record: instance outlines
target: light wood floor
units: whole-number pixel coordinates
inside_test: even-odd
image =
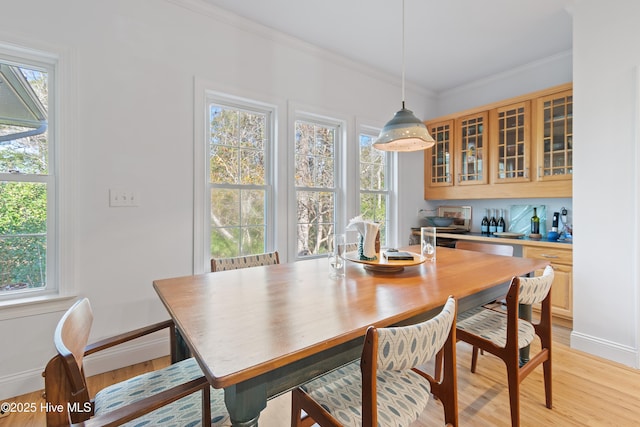
[[[555,331],[553,352],[554,358],[553,375],[554,409],[545,408],[541,366],[533,372],[523,382],[521,388],[521,406],[522,426],[634,426],[640,423],[640,398],[637,390],[640,385],[640,371],[594,357],[568,348],[568,331],[561,329]],[[509,426],[509,407],[504,366],[500,360],[490,355],[480,356],[477,374],[471,374],[468,369],[470,362],[470,347],[464,343],[458,343],[458,384],[460,425],[476,427],[491,426]],[[164,366],[168,363],[167,358],[163,358],[95,376],[90,378],[90,389],[94,391],[134,375]],[[289,425],[290,394],[286,394],[270,401],[266,410],[261,414],[260,425],[264,427],[285,427]],[[24,427],[45,425],[44,413],[28,414],[12,414],[0,420],[0,427]],[[430,401],[427,409],[411,427],[443,426],[442,406],[436,401]],[[42,402],[41,392],[35,392],[12,399],[19,402]]]

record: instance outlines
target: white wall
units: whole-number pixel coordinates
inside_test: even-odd
[[[352,129],[356,120],[381,127],[400,107],[400,79],[376,73],[302,43],[207,8],[197,1],[117,0],[108,2],[92,0],[29,1],[4,1],[0,18],[0,42],[49,44],[69,51],[75,77],[73,90],[61,96],[74,96],[76,116],[71,120],[75,136],[76,206],[64,206],[75,213],[75,256],[71,262],[77,294],[91,298],[95,317],[92,341],[169,317],[150,285],[154,279],[191,274],[193,266],[193,231],[194,79],[211,82],[217,90],[277,102],[281,127],[286,127],[287,102],[317,107],[346,117]],[[54,352],[52,343],[53,329],[62,312],[59,307],[52,312],[0,321],[0,335],[9,342],[0,353],[0,399],[43,387],[40,372]],[[89,373],[167,353],[161,336],[121,356],[95,362]],[[141,195],[139,208],[108,208],[108,188],[134,189]],[[426,93],[408,85],[407,102],[420,117],[433,108]],[[422,194],[422,181],[403,174],[399,184],[410,186],[399,200],[403,205],[419,203],[411,195]],[[400,166],[421,176],[422,162],[400,154]],[[281,234],[278,243],[286,242],[286,215],[279,216]],[[414,215],[401,212],[400,229],[408,228]]]
[[[639,186],[638,171],[640,165],[638,147],[639,97],[636,67],[640,64],[640,27],[636,24],[640,12],[640,2],[633,0],[618,0],[614,2],[576,1],[574,17],[574,131],[577,144],[574,157],[574,202],[576,235],[574,249],[574,331],[571,342],[573,347],[636,367],[640,366],[638,360],[638,291],[640,284],[638,273],[639,214],[638,209]]]

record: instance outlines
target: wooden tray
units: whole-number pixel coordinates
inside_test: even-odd
[[[387,260],[381,252],[377,254],[377,259],[371,261],[359,259],[358,251],[354,251],[345,253],[345,259],[357,263],[363,264],[364,268],[371,271],[389,273],[403,271],[405,267],[418,265],[424,263],[427,259],[418,253],[408,252],[414,256],[414,260]]]
[[[505,232],[494,232],[493,235],[497,236],[495,237],[506,238],[519,238],[524,236],[524,234],[523,233]]]

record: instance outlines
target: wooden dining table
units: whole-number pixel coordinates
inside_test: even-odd
[[[257,426],[259,414],[266,406],[267,401],[321,374],[359,358],[366,329],[371,325],[382,327],[414,323],[433,317],[441,308],[449,295],[456,296],[460,311],[503,297],[512,277],[526,275],[548,264],[543,260],[500,256],[449,248],[438,248],[436,261],[408,267],[401,271],[390,273],[370,271],[360,264],[348,262],[345,277],[331,278],[327,258],[317,258],[282,264],[156,280],[153,285],[189,349],[213,387],[224,389],[226,403],[234,426]],[[419,247],[411,246],[401,249],[418,253]]]

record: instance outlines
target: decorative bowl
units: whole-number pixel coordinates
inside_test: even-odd
[[[456,218],[448,217],[441,217],[435,216],[433,217],[429,217],[427,218],[434,226],[439,227],[448,227],[452,225],[455,219]]]

